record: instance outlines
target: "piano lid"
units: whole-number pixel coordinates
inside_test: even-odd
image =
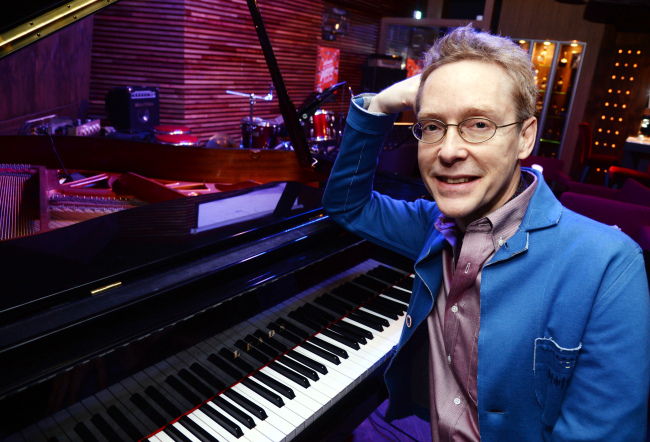
[[[185,273],[176,270],[167,276],[179,279],[191,279],[194,269],[191,264],[205,256],[228,255],[228,262],[245,260],[288,242],[299,240],[304,234],[296,231],[282,237],[280,233],[289,231],[297,224],[320,218],[322,190],[294,182],[275,182],[247,189],[190,197],[153,204],[110,214],[74,225],[35,235],[0,242],[0,263],[4,275],[0,299],[0,325],[14,320],[17,315],[22,316],[76,299],[93,297],[115,284],[121,285],[168,269],[184,266],[188,267]],[[276,238],[259,245],[255,243],[270,237]]]
[[[114,4],[119,0],[33,0],[12,2],[11,8],[4,8],[0,18],[0,58],[8,55],[90,15],[107,6]]]

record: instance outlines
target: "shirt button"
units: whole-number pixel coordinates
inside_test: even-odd
[[[452,356],[448,355],[447,360],[450,365],[451,362],[451,357]]]
[[[457,397],[457,398],[454,399],[454,403],[455,405],[459,405],[461,403],[461,399]]]
[[[451,308],[451,310],[453,313],[457,313],[458,311],[458,309],[457,305],[453,305]]]
[[[410,315],[407,315],[405,319],[406,325],[409,329],[411,327],[412,323],[412,319]]]

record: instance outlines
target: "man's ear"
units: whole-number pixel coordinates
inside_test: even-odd
[[[537,131],[537,120],[535,117],[531,117],[522,123],[522,128],[519,135],[518,158],[520,160],[527,158],[532,152],[535,144]]]

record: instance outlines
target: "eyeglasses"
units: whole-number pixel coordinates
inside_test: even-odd
[[[429,119],[416,122],[412,127],[413,134],[420,142],[431,144],[436,143],[442,140],[446,134],[449,126],[457,126],[459,135],[466,141],[470,143],[480,143],[485,142],[494,137],[498,128],[506,127],[521,123],[521,121],[503,125],[498,125],[490,119],[482,117],[473,117],[462,121],[457,124],[448,124],[436,119]]]

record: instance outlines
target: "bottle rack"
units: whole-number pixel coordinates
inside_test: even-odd
[[[566,130],[566,124],[571,111],[575,88],[579,73],[586,44],[575,41],[559,41],[520,39],[516,41],[530,54],[534,68],[539,92],[535,115],[538,120],[538,131],[534,154],[549,157],[559,157]]]

